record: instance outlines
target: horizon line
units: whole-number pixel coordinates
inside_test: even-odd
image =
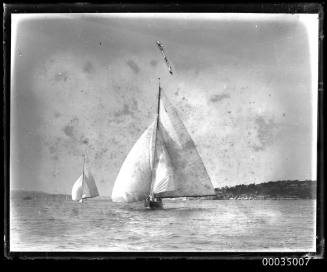
[[[296,180],[281,180],[269,181],[258,183],[240,184],[229,186],[214,187],[214,190],[226,187],[228,187],[230,188],[242,185],[247,185],[245,186],[254,185],[252,184],[256,185],[268,183],[273,182],[280,182],[293,181],[297,181],[299,182],[304,181],[317,182],[317,180],[313,180],[309,179],[300,180],[294,179]],[[16,189],[10,189],[9,192],[17,191],[21,191],[34,192],[47,194],[52,195],[71,195],[71,193],[65,193],[53,192],[53,193],[35,189],[18,189],[14,188]],[[98,195],[101,197],[111,197],[111,195]]]

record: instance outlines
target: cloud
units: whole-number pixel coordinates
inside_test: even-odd
[[[66,135],[70,137],[73,137],[73,127],[69,125],[65,126],[63,130]]]
[[[50,146],[49,145],[49,150],[51,154],[55,153],[56,151],[56,146],[54,145]]]
[[[158,61],[154,60],[151,60],[150,62],[151,66],[155,66],[154,67],[157,65]]]
[[[63,130],[66,136],[67,136],[74,139],[76,135],[75,136],[76,132],[76,128],[75,128],[78,124],[79,123],[79,119],[76,117],[70,121],[69,124],[64,127]]]
[[[82,140],[83,145],[84,144],[88,144],[89,143],[89,139],[86,138]]]
[[[133,60],[129,60],[128,59],[127,64],[136,74],[139,73],[140,69],[138,65]]]
[[[68,77],[68,73],[66,72],[58,72],[60,73],[56,73],[54,77],[55,80],[58,81],[67,81]]]
[[[114,113],[115,118],[116,117],[120,117],[125,115],[129,115],[133,116],[134,115],[132,111],[130,111],[129,105],[125,104],[124,103],[123,109]]]
[[[58,118],[62,115],[58,112],[55,112],[54,115],[55,118]]]
[[[228,94],[222,94],[220,95],[213,95],[210,97],[210,101],[214,103],[217,102],[222,101],[224,99],[230,98],[230,95]]]
[[[278,125],[273,121],[275,120],[271,119],[266,120],[264,117],[260,116],[255,119],[255,122],[257,130],[257,134],[258,144],[251,145],[251,146],[255,152],[264,150],[267,146],[272,144],[274,140],[275,134],[278,127]]]
[[[92,63],[89,61],[88,61],[84,64],[83,69],[84,72],[89,74],[93,72],[94,71],[94,67]]]

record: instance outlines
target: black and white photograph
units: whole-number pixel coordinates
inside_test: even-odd
[[[158,12],[84,13],[54,13],[12,13],[10,17],[10,94],[9,227],[9,252],[219,252],[223,253],[286,252],[317,252],[317,150],[319,14],[297,13],[162,13]]]

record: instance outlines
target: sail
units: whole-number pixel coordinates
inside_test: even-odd
[[[165,146],[160,130],[156,134],[156,143],[154,160],[152,178],[152,188],[151,192],[159,196],[160,193],[169,192],[175,190],[174,181],[174,172],[169,155]]]
[[[213,195],[215,194],[213,187],[202,160],[200,157],[198,152],[192,139],[178,115],[176,110],[163,93],[160,102],[160,112],[159,114],[160,118],[158,128],[159,134],[161,135],[174,172],[174,182],[175,190],[161,193],[160,197],[175,197],[190,196]]]
[[[82,185],[83,181],[83,173],[76,181],[73,186],[72,191],[72,200],[76,201],[80,201],[78,200],[82,199],[83,191]]]
[[[131,149],[123,163],[117,176],[112,193],[112,201],[117,202],[130,202],[144,200],[149,195],[151,186],[152,166],[155,132],[156,122],[154,121],[143,133]]]
[[[206,170],[193,141],[179,117],[175,109],[163,94],[160,103],[160,110],[158,123],[155,121],[147,128],[131,149],[121,167],[115,182],[112,193],[112,201],[117,202],[130,202],[143,200],[152,193],[159,197],[177,197],[190,196],[215,195],[214,189]]]
[[[74,184],[72,190],[72,200],[77,201],[78,201],[85,198],[90,198],[95,197],[99,195],[97,187],[93,176],[90,172],[90,171],[85,169],[84,172],[84,176],[83,173],[81,175]],[[84,182],[83,179],[83,175],[84,177]]]
[[[98,190],[93,176],[90,171],[90,170],[85,169],[84,171],[84,175],[83,190],[82,198],[90,198],[94,197],[99,196]]]

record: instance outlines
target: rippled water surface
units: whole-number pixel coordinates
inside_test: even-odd
[[[32,199],[12,199],[10,217],[10,251],[223,251],[314,251],[315,245],[315,200],[179,200],[164,200],[165,210],[145,210],[142,203],[125,204],[113,203],[107,199],[90,199],[85,203],[76,203],[62,197],[42,198]]]

